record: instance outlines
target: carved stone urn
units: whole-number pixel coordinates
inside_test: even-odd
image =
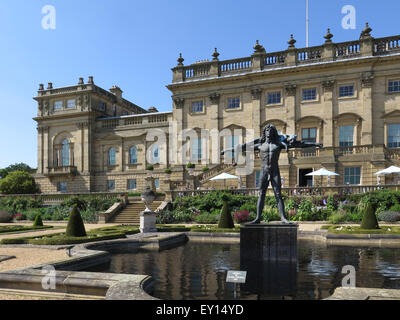
[[[145,213],[152,213],[152,211],[150,207],[151,205],[154,201],[156,197],[156,195],[154,191],[148,186],[145,191],[141,194],[141,199],[144,203],[146,207]]]

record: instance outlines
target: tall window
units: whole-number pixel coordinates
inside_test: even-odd
[[[68,100],[67,101],[67,108],[72,109],[76,107],[76,100],[74,99],[70,99]]]
[[[115,148],[111,148],[109,151],[108,158],[108,162],[109,166],[115,166],[116,164],[116,150]]]
[[[339,143],[340,147],[351,147],[353,146],[354,132],[354,126],[341,126],[339,129]]]
[[[227,142],[226,144],[228,149],[231,148],[233,148],[239,144],[239,136],[230,136],[228,137],[227,138]],[[235,158],[235,152],[233,151],[228,153],[227,152],[226,156],[228,160],[233,161]]]
[[[195,101],[197,102],[192,102],[192,113],[201,113],[205,110],[204,109],[203,101]]]
[[[393,124],[388,126],[388,147],[391,148],[399,148],[400,146],[400,124]]]
[[[238,97],[234,97],[236,98],[229,98],[228,100],[228,104],[227,109],[236,109],[240,108],[240,98]]]
[[[344,184],[357,185],[359,185],[361,182],[361,167],[345,167],[344,170]]]
[[[312,88],[314,89],[304,89],[302,92],[302,100],[305,101],[312,101],[317,99],[317,92],[316,88]]]
[[[389,84],[388,89],[390,93],[396,92],[400,92],[400,80],[393,80],[388,82],[390,83]]]
[[[159,189],[160,187],[160,182],[159,178],[155,178],[157,179],[154,179],[154,184],[156,189]]]
[[[191,152],[192,156],[192,161],[200,161],[202,158],[202,140],[200,139],[193,139],[192,142],[192,148]]]
[[[160,163],[160,149],[158,145],[154,145],[152,151],[152,164],[156,164]]]
[[[133,164],[137,164],[138,162],[138,154],[136,146],[134,146],[130,148],[130,162],[128,163]]]
[[[307,141],[305,142],[310,142],[314,143],[316,142],[317,130],[316,128],[305,128],[307,129],[302,129],[302,140]]]
[[[61,158],[61,166],[64,167],[70,166],[70,145],[68,140],[64,140],[62,143]]]
[[[340,86],[339,91],[339,97],[353,97],[354,95],[354,85],[348,85],[346,86]]]
[[[281,92],[270,92],[272,93],[268,93],[267,98],[267,104],[269,105],[273,104],[277,104],[281,103]]]

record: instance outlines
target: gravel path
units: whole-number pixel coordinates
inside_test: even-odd
[[[16,256],[16,259],[4,261],[0,263],[0,272],[9,271],[16,269],[27,267],[39,264],[43,264],[60,260],[68,258],[66,250],[49,250],[33,248],[6,248],[0,246],[0,255]]]

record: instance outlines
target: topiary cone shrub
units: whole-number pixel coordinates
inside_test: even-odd
[[[83,221],[79,211],[76,205],[74,205],[70,214],[66,231],[66,236],[69,237],[84,237],[87,235],[85,229]]]
[[[361,229],[371,230],[375,229],[379,229],[379,225],[376,217],[375,212],[373,208],[370,203],[368,203],[365,208],[363,218],[361,224]]]
[[[34,221],[33,226],[34,227],[43,227],[43,223],[42,219],[40,215],[37,215]]]
[[[222,196],[223,206],[221,210],[221,214],[218,226],[218,228],[225,229],[230,229],[234,228],[234,224],[231,212],[229,206],[228,199],[229,199],[227,195],[223,194],[225,195]]]

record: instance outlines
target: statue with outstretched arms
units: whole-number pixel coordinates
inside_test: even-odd
[[[262,212],[264,208],[266,193],[270,182],[274,191],[274,192],[282,222],[285,223],[289,223],[285,216],[285,210],[281,192],[281,179],[279,167],[279,160],[280,154],[283,149],[287,151],[292,148],[309,148],[313,147],[322,148],[323,144],[298,141],[296,135],[279,135],[277,129],[272,125],[268,125],[263,129],[263,133],[262,137],[245,144],[240,144],[229,149],[222,151],[222,155],[233,151],[236,165],[239,154],[248,151],[259,151],[261,160],[261,173],[260,194],[257,207],[257,218],[250,224],[257,224],[261,223],[262,217]]]

